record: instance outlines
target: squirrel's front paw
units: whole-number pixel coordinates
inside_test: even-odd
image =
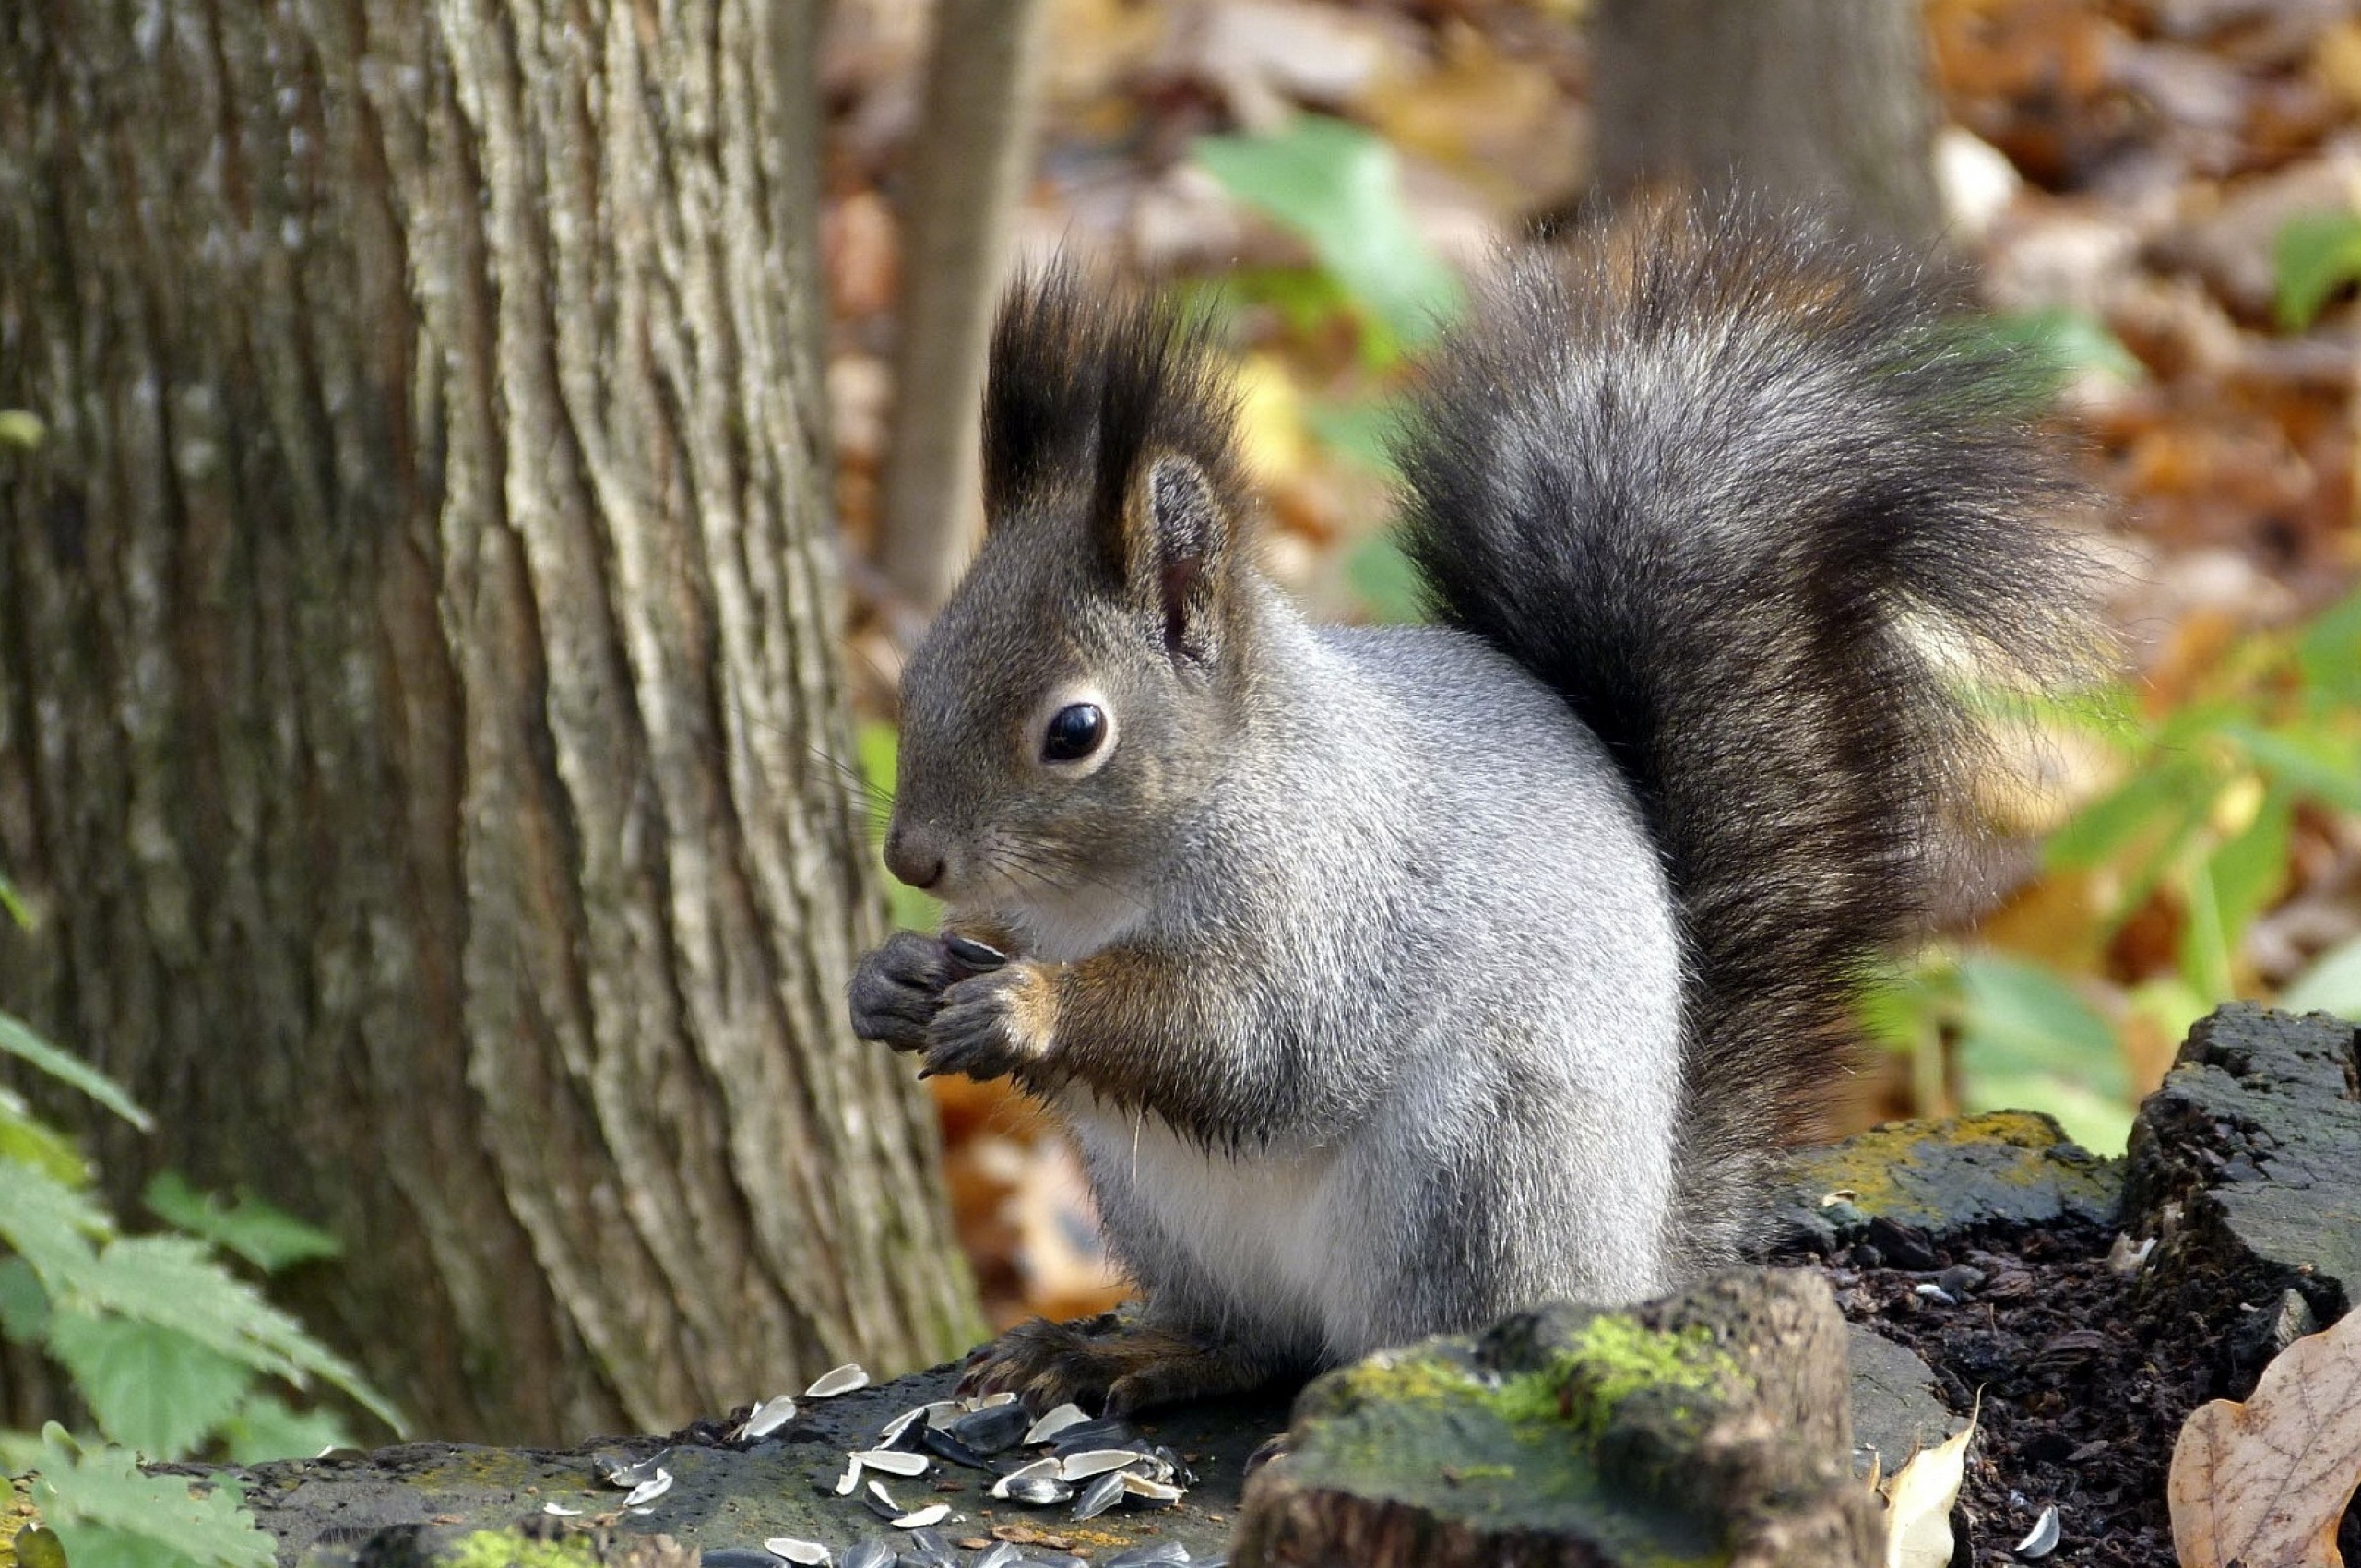
[[[957,1073],[981,1082],[1018,1073],[1043,1061],[1050,1050],[1055,1019],[1055,995],[1050,971],[1036,961],[1015,960],[999,969],[958,981],[942,994],[940,1009],[926,1030],[923,1075]]]
[[[941,937],[903,930],[858,961],[848,990],[855,1036],[885,1043],[900,1051],[925,1049],[930,1027],[943,1004],[945,992],[962,974]]]

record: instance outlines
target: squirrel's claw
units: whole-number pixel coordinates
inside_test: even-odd
[[[1142,1409],[1254,1388],[1268,1380],[1273,1369],[1239,1344],[1206,1339],[1170,1328],[1140,1324],[1091,1334],[1081,1326],[1038,1319],[1014,1328],[971,1355],[958,1386],[962,1395],[1014,1391],[1027,1408],[1038,1412],[1066,1402],[1100,1407],[1109,1415],[1126,1416]],[[1106,1319],[1084,1320],[1095,1327]]]
[[[957,982],[942,994],[941,1006],[925,1031],[923,1076],[955,1072],[983,1082],[1020,1072],[1045,1057],[1050,1042],[1055,1001],[1047,971],[1038,964],[1020,960]]]
[[[919,1051],[926,1046],[929,1027],[943,1005],[944,990],[959,976],[941,938],[904,930],[859,959],[848,988],[852,1025],[857,1038],[883,1042],[901,1051]]]

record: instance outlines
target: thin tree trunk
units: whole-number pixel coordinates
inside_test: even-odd
[[[929,615],[949,598],[980,528],[981,509],[978,424],[991,315],[1005,273],[1013,220],[1030,166],[1031,125],[1039,72],[1044,6],[1037,0],[938,0],[925,107],[913,148],[904,294],[898,311],[894,413],[883,484],[878,565],[910,609]]]
[[[0,22],[0,404],[35,410],[52,435],[30,458],[0,454],[0,860],[46,914],[32,939],[0,932],[0,999],[127,1082],[166,1123],[152,1142],[95,1129],[111,1187],[125,1196],[157,1166],[252,1189],[338,1231],[349,1254],[298,1279],[296,1302],[435,1436],[548,1440],[666,1425],[790,1385],[842,1358],[904,1368],[967,1338],[974,1309],[938,1200],[930,1116],[891,1063],[848,1038],[841,981],[879,922],[854,807],[831,759],[850,756],[834,647],[837,600],[825,533],[814,254],[813,8],[804,0],[688,0],[660,8],[600,0],[15,0]]]
[[[1599,0],[1592,25],[1597,188],[1609,196],[1657,182],[1747,190],[1776,204],[1828,210],[1881,236],[1924,246],[1938,241],[1941,221],[1931,169],[1932,109],[1920,8],[1915,0]]]

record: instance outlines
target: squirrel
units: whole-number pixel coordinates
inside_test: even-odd
[[[923,1056],[924,1071],[1014,1079],[1078,1144],[1109,1247],[1145,1296],[1122,1319],[1022,1324],[971,1356],[962,1386],[1119,1411],[1248,1388],[1558,1299],[1617,1305],[1657,1295],[1738,1254],[1785,1144],[1810,1131],[1846,1060],[1856,991],[1877,958],[1922,933],[1980,731],[1978,691],[2059,680],[2069,650],[2090,647],[2080,552],[2052,517],[2070,493],[2030,430],[2034,378],[1908,256],[1837,239],[1808,220],[1666,201],[1502,263],[1423,366],[1396,440],[1401,541],[1430,600],[1428,625],[1313,625],[1259,567],[1234,396],[1202,315],[1094,293],[1063,267],[1014,285],[994,323],[982,417],[987,530],[976,559],[903,671],[900,773],[884,850],[893,874],[944,901],[944,932],[901,932],[859,962],[849,990],[856,1033]]]

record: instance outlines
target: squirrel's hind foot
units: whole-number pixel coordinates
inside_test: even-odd
[[[958,1386],[962,1395],[1015,1392],[1027,1408],[1038,1412],[1066,1402],[1100,1407],[1107,1415],[1127,1416],[1145,1408],[1250,1390],[1268,1381],[1275,1373],[1267,1360],[1233,1342],[1216,1340],[1174,1328],[1121,1322],[1112,1313],[1063,1324],[1039,1318],[1015,1327],[970,1355]]]

